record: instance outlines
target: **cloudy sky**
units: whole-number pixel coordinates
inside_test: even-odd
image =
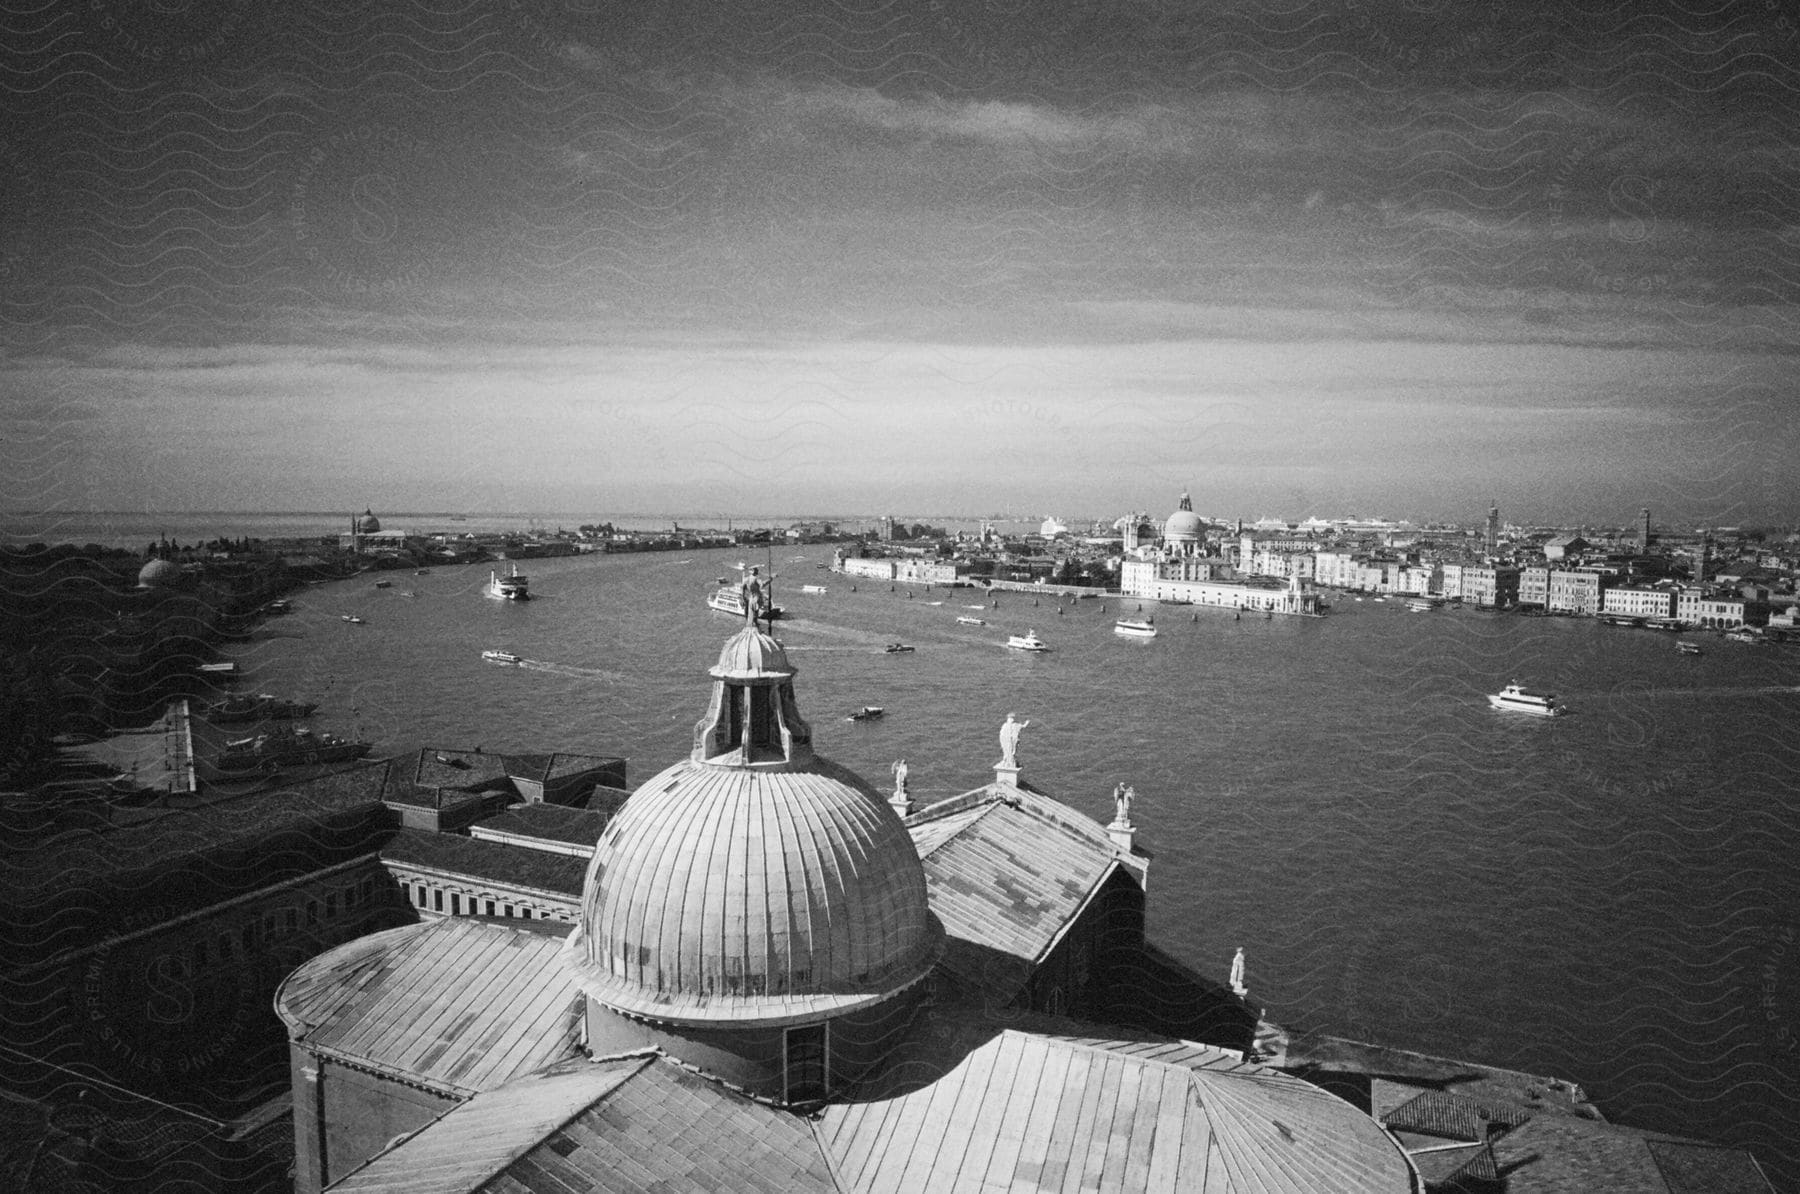
[[[1206,513],[1478,519],[1492,498],[1517,520],[1627,522],[1643,504],[1673,522],[1795,522],[1800,441],[1800,13],[1790,6],[1446,0],[1269,0],[668,4],[582,0],[251,5],[223,0],[92,0],[7,6],[0,77],[11,118],[0,136],[0,507],[72,510],[293,509],[895,513],[1165,511],[1184,487]]]

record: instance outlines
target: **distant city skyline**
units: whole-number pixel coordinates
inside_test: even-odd
[[[463,506],[472,509],[1153,509],[1188,488],[1198,509],[1315,514],[1359,509],[1420,521],[1478,519],[1492,499],[1516,522],[1627,523],[1644,504],[1685,525],[1798,522],[1795,354],[1800,351],[1800,40],[1789,17],[1755,4],[1697,13],[1676,4],[1471,6],[1404,0],[1348,6],[1227,0],[1187,5],[945,6],[913,0],[866,11],[791,0],[618,12],[598,0],[527,0],[487,12],[390,1],[353,12],[302,3],[263,11],[210,0],[146,8],[105,2],[1,15],[11,125],[0,138],[0,507],[62,510]]]

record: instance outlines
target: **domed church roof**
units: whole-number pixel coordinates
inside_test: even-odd
[[[1164,525],[1163,534],[1164,541],[1185,542],[1197,542],[1204,537],[1204,524],[1200,517],[1193,512],[1189,495],[1185,491],[1181,496],[1179,509],[1170,515]]]
[[[157,558],[149,561],[142,566],[138,575],[137,584],[139,588],[164,587],[180,580],[181,570],[178,564],[166,559]]]
[[[378,518],[374,516],[371,509],[366,508],[364,514],[355,520],[355,529],[360,533],[372,534],[381,531],[381,524]]]
[[[603,833],[589,868],[578,927],[566,953],[576,982],[594,1000],[624,1014],[682,1024],[777,1024],[812,1020],[879,1003],[923,978],[937,958],[943,931],[929,910],[923,867],[908,832],[883,798],[852,772],[812,755],[809,730],[797,714],[790,682],[795,670],[774,638],[749,626],[726,644],[716,668],[712,706],[697,727],[692,755],[642,784]]]

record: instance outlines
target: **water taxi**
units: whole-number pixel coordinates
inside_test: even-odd
[[[1691,655],[1698,655],[1702,653],[1701,644],[1686,640],[1678,640],[1676,644],[1677,649],[1680,654]]]
[[[1127,636],[1148,638],[1156,636],[1156,628],[1149,620],[1122,619],[1115,621],[1114,628],[1115,633]]]
[[[262,607],[262,612],[269,615],[282,615],[290,613],[292,608],[291,602],[286,599],[278,599],[269,602]]]
[[[350,624],[354,624],[358,625],[365,624],[365,619],[359,616],[348,614],[340,615],[342,621]]]
[[[1010,649],[1033,652],[1042,652],[1051,649],[1035,634],[1035,630],[1030,630],[1025,636],[1011,635],[1005,645]]]
[[[234,661],[213,663],[202,663],[198,669],[202,674],[233,676],[239,674],[240,669],[238,664]]]
[[[828,591],[826,587],[817,585],[805,584],[800,587],[801,593],[814,594],[824,594]]]
[[[515,665],[522,662],[521,657],[513,653],[500,650],[483,650],[482,655],[483,661]]]
[[[966,616],[957,616],[956,621],[961,624],[979,626],[987,624],[983,619]]]
[[[885,711],[882,706],[864,706],[845,717],[850,721],[864,721],[881,717]]]
[[[1764,641],[1761,635],[1755,631],[1747,628],[1740,628],[1726,632],[1724,636],[1727,640],[1744,643],[1756,644]]]
[[[912,645],[896,642],[887,645],[884,649],[886,654],[914,652],[915,648]]]
[[[390,580],[379,580],[374,583],[374,587],[378,589],[383,589],[390,588],[392,583]]]
[[[1490,694],[1487,698],[1493,708],[1521,712],[1541,716],[1556,716],[1566,712],[1554,694],[1537,692],[1522,688],[1516,681],[1507,685],[1497,694]]]

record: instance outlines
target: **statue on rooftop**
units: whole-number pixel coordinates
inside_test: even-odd
[[[766,596],[760,579],[758,566],[751,566],[741,584],[742,603],[744,608],[747,625],[754,627],[766,604]]]
[[[1016,713],[1009,712],[999,732],[999,736],[1002,752],[1001,765],[1007,767],[1017,767],[1016,752],[1018,741],[1023,729],[1030,724],[1029,720],[1023,721],[1016,720]]]
[[[903,797],[907,796],[906,787],[908,772],[907,761],[903,758],[896,761],[891,768],[895,783],[894,792],[895,797]]]
[[[1134,789],[1122,782],[1116,785],[1113,795],[1116,814],[1112,825],[1123,828],[1131,827],[1130,816],[1130,808],[1135,796]]]
[[[1230,969],[1229,980],[1231,988],[1236,995],[1241,998],[1247,994],[1247,988],[1245,984],[1245,974],[1246,964],[1244,950],[1240,945],[1236,950]]]

